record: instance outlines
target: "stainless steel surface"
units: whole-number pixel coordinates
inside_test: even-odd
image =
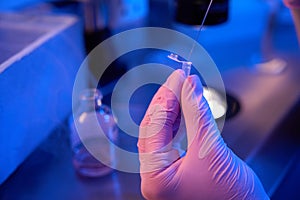
[[[246,160],[253,168],[261,179],[268,193],[271,194],[276,190],[287,170],[290,161],[299,147],[299,138],[296,133],[284,132],[292,129],[295,124],[295,119],[291,119],[290,124],[288,118],[290,111],[299,99],[300,70],[295,63],[299,63],[298,58],[290,58],[289,67],[281,76],[271,76],[263,74],[256,74],[246,68],[240,68],[224,74],[226,86],[228,91],[239,99],[241,106],[241,111],[234,117],[225,123],[225,127],[222,134],[229,147],[231,147],[237,155]],[[50,138],[45,141],[9,179],[0,187],[0,199],[7,199],[119,199],[142,199],[140,188],[140,179],[139,174],[134,174],[119,172],[115,172],[105,177],[94,179],[87,179],[77,176],[72,166],[71,159],[71,153],[68,141],[68,130],[63,124],[59,129],[54,132]],[[136,144],[137,140],[129,137],[124,134],[121,139],[122,146],[125,146],[129,150],[136,152]],[[150,99],[151,95],[149,93],[147,97],[143,97],[143,105],[136,102],[139,109],[135,109],[136,121],[140,120],[146,106],[145,99]],[[282,123],[287,125],[278,128]]]
[[[289,114],[300,98],[300,81],[298,77],[300,76],[300,68],[298,67],[299,59],[297,58],[285,57],[290,61],[286,70],[280,75],[267,75],[262,73],[250,71],[245,68],[237,69],[224,75],[225,84],[228,92],[237,97],[241,104],[241,111],[233,118],[227,121],[222,134],[229,147],[233,149],[235,153],[248,162],[254,169],[260,177],[265,188],[269,194],[272,194],[285,171],[288,164],[287,160],[291,160],[296,150],[291,150],[288,144],[277,145],[271,142],[274,138],[279,125],[286,123],[285,119],[289,116]],[[300,144],[299,138],[292,137],[282,128],[281,140],[295,140],[296,144]],[[261,152],[264,148],[272,149],[266,155]],[[281,156],[277,155],[279,151],[286,152],[283,159]],[[295,125],[290,124],[290,128]]]
[[[94,178],[85,178],[78,176],[73,168],[71,148],[69,142],[69,131],[66,124],[61,124],[44,143],[41,144],[36,150],[16,171],[4,184],[0,186],[0,199],[5,200],[18,200],[22,199],[39,200],[61,200],[66,199],[70,200],[85,199],[89,200],[98,199],[112,200],[133,199],[143,199],[140,192],[140,179],[139,174],[131,174],[119,172],[116,171],[104,177]]]

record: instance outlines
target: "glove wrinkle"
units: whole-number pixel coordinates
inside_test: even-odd
[[[216,144],[220,137],[219,133],[217,132],[205,132],[207,133],[203,135],[202,140],[200,140],[200,144],[199,155],[199,159],[202,159],[206,157],[210,152],[213,149],[214,145],[215,144]]]
[[[177,150],[170,150],[172,151],[165,152],[145,153],[140,154],[141,172],[141,173],[158,171],[161,172],[164,168],[169,166],[173,163],[180,158]]]

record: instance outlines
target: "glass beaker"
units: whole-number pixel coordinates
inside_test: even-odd
[[[96,177],[103,176],[111,172],[116,164],[116,160],[113,145],[117,142],[118,130],[110,108],[102,103],[102,95],[98,89],[85,89],[80,96],[79,105],[73,114],[73,118],[70,122],[70,127],[71,133],[70,137],[73,154],[73,164],[76,171],[79,175],[90,177]]]

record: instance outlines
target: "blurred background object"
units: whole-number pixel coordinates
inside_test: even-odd
[[[200,25],[211,0],[178,0],[176,4],[175,19],[178,22],[190,25]],[[212,5],[212,6],[205,21],[205,25],[215,25],[223,23],[227,21],[228,20],[229,6],[229,0],[213,0]]]
[[[111,112],[110,108],[102,103],[103,96],[99,90],[90,88],[82,91],[80,97],[80,102],[78,108],[73,112],[73,116],[71,116],[69,121],[70,131],[70,139],[73,156],[73,164],[78,174],[85,177],[99,177],[104,176],[112,172],[118,161],[112,146],[113,144],[117,145],[118,131],[115,120]]]
[[[31,15],[19,13],[0,13],[0,37],[1,43],[0,52],[0,88],[1,92],[0,101],[0,162],[2,163],[0,169],[0,182],[4,181],[51,132],[57,125],[61,123],[71,112],[72,89],[75,76],[80,65],[84,57],[80,22],[75,16],[59,16]],[[83,88],[86,87],[86,83],[81,83]]]

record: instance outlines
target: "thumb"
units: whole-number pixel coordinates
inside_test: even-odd
[[[181,95],[182,111],[185,119],[188,141],[188,149],[187,154],[184,160],[186,166],[191,170],[190,167],[194,166],[196,170],[208,167],[204,170],[200,170],[204,173],[200,173],[198,181],[199,180],[205,181],[203,183],[208,185],[215,184],[212,188],[219,192],[217,195],[219,195],[217,199],[269,199],[260,181],[252,169],[230,150],[223,140],[218,129],[207,102],[204,97],[202,84],[197,76],[189,76],[184,82]],[[200,190],[199,189],[198,185],[196,185],[194,191]],[[208,197],[214,195],[213,193],[207,193]]]
[[[183,85],[181,94],[182,110],[184,117],[186,125],[188,142],[188,147],[191,148],[191,145],[195,146],[199,151],[199,158],[204,158],[211,150],[215,145],[213,144],[219,143],[221,138],[220,133],[216,124],[209,106],[206,100],[203,95],[203,87],[200,80],[198,76],[194,75],[187,77]]]

